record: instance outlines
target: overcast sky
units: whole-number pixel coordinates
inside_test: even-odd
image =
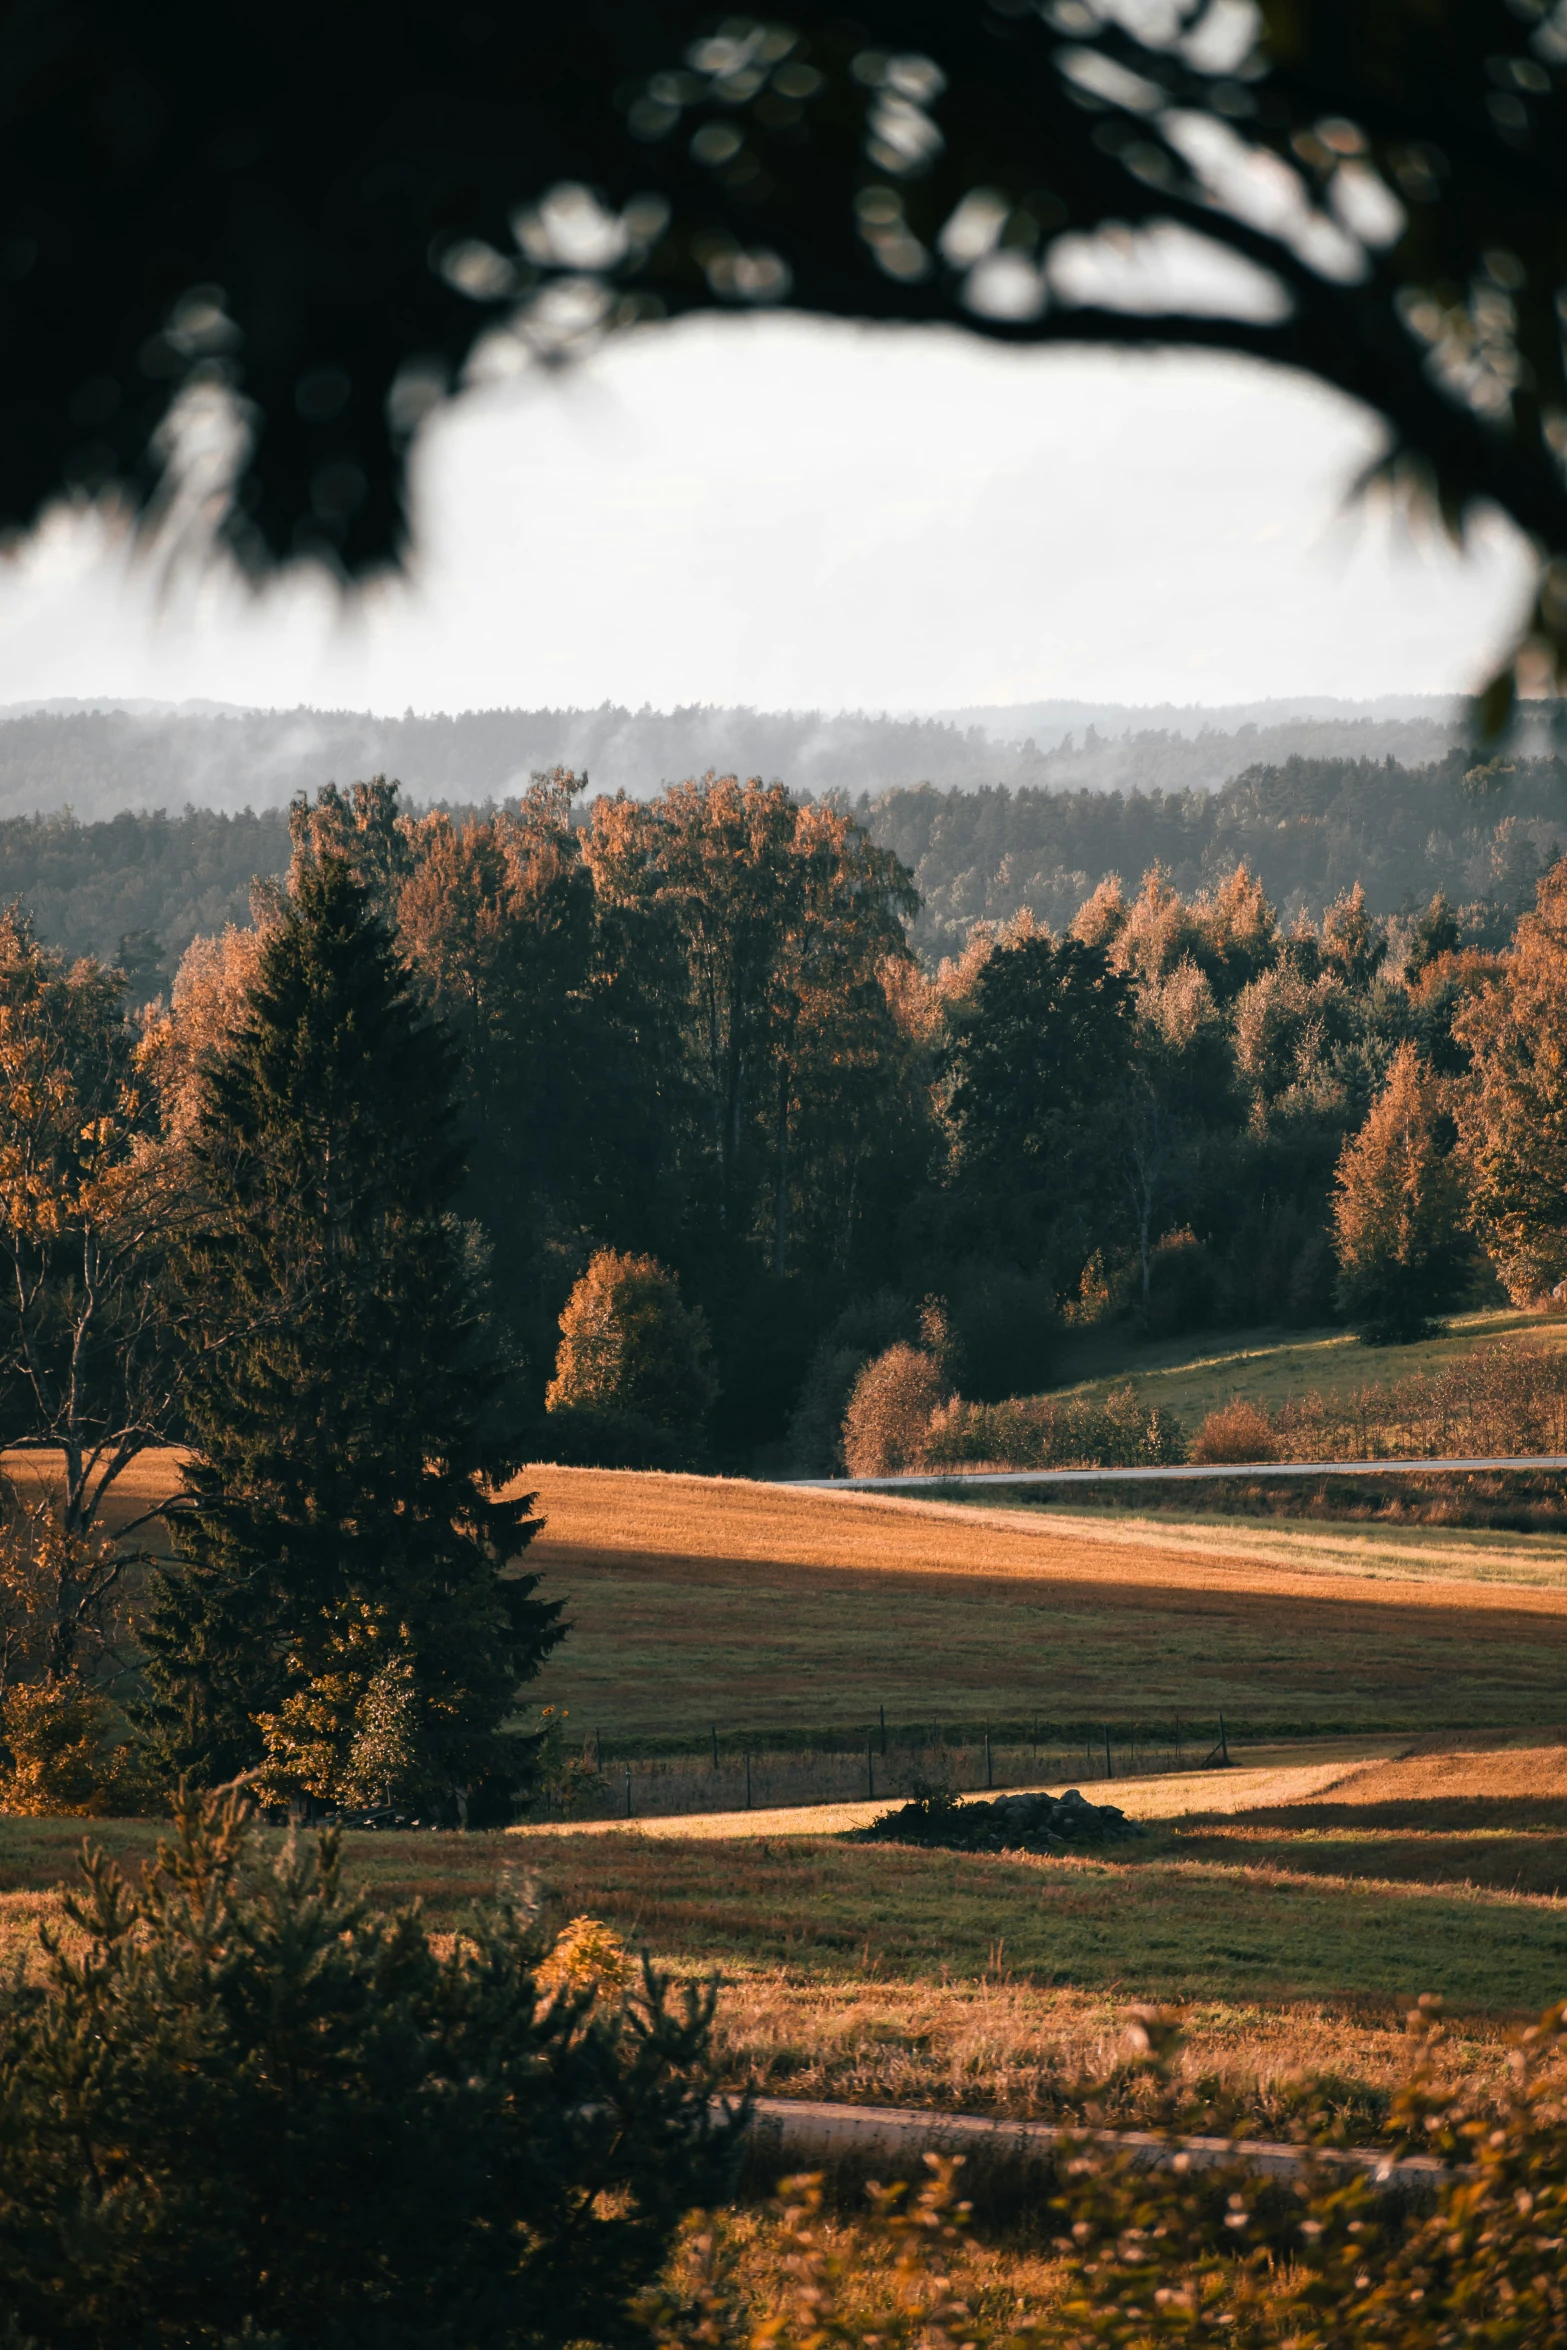
[[[1384,514],[1346,510],[1348,486],[1379,443],[1373,421],[1305,380],[1238,360],[993,351],[956,333],[862,330],[781,319],[692,323],[624,339],[573,371],[470,397],[429,433],[418,464],[421,548],[413,578],[347,605],[307,578],[255,598],[220,571],[161,585],[90,519],[59,517],[0,571],[0,700],[111,694],[398,710],[642,702],[913,710],[1063,696],[1145,702],[1471,690],[1523,605],[1526,563],[1503,525],[1484,528],[1466,555],[1420,543]]]

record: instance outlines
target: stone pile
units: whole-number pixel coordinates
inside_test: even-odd
[[[864,1834],[879,1839],[926,1843],[960,1850],[1053,1852],[1138,1838],[1146,1832],[1114,1805],[1093,1805],[1074,1787],[1057,1796],[1046,1793],[1005,1793],[988,1800],[919,1799],[881,1817]]]

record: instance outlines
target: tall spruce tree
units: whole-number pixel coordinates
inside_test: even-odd
[[[190,1154],[201,1214],[181,1272],[204,1341],[186,1363],[185,1406],[194,1455],[171,1568],[161,1576],[146,1633],[152,1698],[143,1720],[164,1767],[212,1783],[258,1765],[273,1798],[447,1806],[465,1819],[475,1790],[497,1791],[526,1772],[529,1748],[500,1729],[516,1692],[563,1635],[559,1609],[515,1563],[539,1525],[529,1496],[497,1497],[517,1463],[494,1430],[506,1372],[486,1334],[466,1230],[450,1213],[464,1170],[452,1096],[454,1051],[442,1028],[419,1011],[389,934],[347,861],[331,852],[296,863],[291,896],[265,941],[245,1014],[206,1067]]]

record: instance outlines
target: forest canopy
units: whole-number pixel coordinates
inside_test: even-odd
[[[922,902],[909,934],[918,952],[938,956],[961,948],[975,919],[1009,920],[1027,904],[1042,921],[1065,928],[1082,899],[1111,871],[1133,879],[1158,862],[1185,893],[1211,884],[1242,857],[1289,920],[1301,911],[1316,919],[1341,891],[1361,883],[1372,911],[1390,916],[1422,907],[1440,890],[1455,904],[1486,905],[1503,929],[1567,837],[1567,763],[1550,756],[1492,761],[1458,748],[1427,764],[1333,756],[1253,764],[1219,789],[1056,789],[1043,782],[964,789],[933,782],[860,789],[851,797],[856,820],[909,868]],[[44,940],[68,953],[121,961],[139,998],[164,990],[192,938],[248,921],[251,877],[282,875],[290,852],[285,808],[229,813],[190,806],[81,822],[68,813],[0,818],[0,902],[21,901]],[[573,822],[585,822],[589,791],[575,798]],[[472,820],[476,808],[451,805],[454,823]]]
[[[1441,1260],[1445,1299],[1491,1275],[1456,1215],[1450,1089],[1473,1058],[1457,1011],[1492,976],[1562,844],[1563,765],[1456,754],[1423,769],[1324,759],[1250,770],[1217,794],[902,791],[814,801],[777,783],[709,775],[634,801],[555,770],[504,807],[415,811],[383,781],[298,799],[286,817],[36,821],[0,829],[0,871],[72,955],[119,960],[172,1117],[247,1002],[290,858],[294,891],[315,860],[339,858],[388,930],[414,998],[448,1038],[465,1174],[452,1206],[470,1229],[501,1348],[517,1450],[832,1467],[850,1393],[866,1364],[897,1345],[928,1353],[941,1391],[994,1399],[1045,1385],[1063,1333],[1108,1314],[1149,1332],[1357,1314],[1417,1326],[1423,1309],[1384,1302]],[[1413,1257],[1398,1206],[1366,1193],[1387,1157],[1365,1143],[1353,1217],[1341,1206],[1346,1152],[1375,1114],[1402,1133],[1386,1089],[1398,1068],[1435,1153]],[[688,1425],[649,1405],[633,1377],[583,1382],[570,1351],[590,1329],[595,1361],[690,1360]],[[636,1266],[637,1336],[620,1319],[616,1267]]]

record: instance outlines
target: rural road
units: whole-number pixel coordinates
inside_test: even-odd
[[[756,2156],[770,2172],[800,2164],[874,2166],[882,2175],[919,2176],[925,2151],[963,2158],[970,2171],[963,2190],[992,2188],[1049,2160],[1060,2148],[1090,2141],[1108,2155],[1120,2155],[1149,2168],[1244,2170],[1263,2176],[1299,2181],[1308,2173],[1309,2159],[1300,2146],[1212,2137],[1165,2137],[1147,2132],[1096,2130],[931,2111],[761,2098],[752,2101],[749,2132]],[[1362,2173],[1374,2188],[1432,2195],[1449,2174],[1444,2164],[1428,2156],[1399,2157],[1378,2150],[1332,2149],[1318,2155],[1324,2164]],[[727,2101],[720,2099],[714,2110],[727,2112]]]
[[[1157,1482],[1176,1480],[1205,1481],[1232,1478],[1458,1473],[1504,1470],[1567,1470],[1567,1455],[1328,1461],[1279,1461],[1230,1464],[1178,1464],[1155,1467],[1081,1468],[1026,1471],[951,1471],[940,1473],[905,1473],[883,1477],[779,1480],[789,1486],[816,1491],[896,1491],[967,1486],[1061,1486],[1092,1481]]]

